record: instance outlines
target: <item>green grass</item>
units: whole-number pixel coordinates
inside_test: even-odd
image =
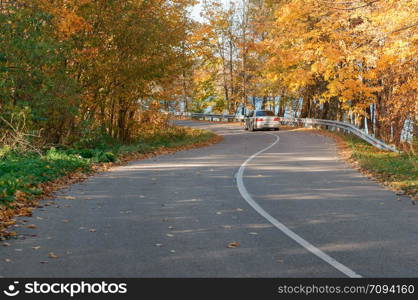
[[[351,158],[358,162],[361,168],[369,171],[378,179],[384,182],[396,190],[401,190],[406,193],[413,196],[417,194],[418,184],[418,156],[405,153],[399,154],[380,150],[352,135],[338,134],[349,146],[352,152]]]
[[[133,153],[143,154],[153,152],[163,148],[174,148],[207,141],[213,137],[213,133],[206,131],[193,129],[173,127],[169,127],[162,131],[150,133],[139,138],[137,142],[129,145],[114,144],[105,146],[101,145],[100,148],[80,149],[59,149],[51,148],[42,155],[34,153],[19,154],[8,151],[4,148],[0,148],[0,205],[7,205],[16,200],[17,197],[23,197],[27,200],[43,193],[38,184],[55,180],[71,172],[80,171],[88,173],[94,163],[107,162],[115,162],[123,155]]]

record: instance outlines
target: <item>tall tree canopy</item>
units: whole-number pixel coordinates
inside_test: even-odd
[[[299,116],[351,121],[361,127],[366,127],[382,140],[400,145],[405,122],[414,125],[414,136],[418,137],[417,117],[418,113],[417,88],[418,0],[355,0],[347,1],[311,0],[256,0],[204,1],[201,20],[192,20],[189,16],[193,0],[10,0],[0,10],[0,94],[1,128],[6,131],[24,127],[31,134],[39,134],[50,143],[72,143],[81,137],[91,138],[103,134],[124,141],[133,140],[145,121],[158,124],[160,116],[157,112],[161,107],[168,109],[183,103],[186,110],[203,111],[210,106],[213,111],[235,113],[241,106],[250,106],[255,98],[262,99],[262,106],[280,104],[279,115],[290,105]]]
[[[212,77],[215,81],[212,86],[225,87],[218,90],[218,97],[223,97],[226,102],[225,108],[232,113],[239,104],[247,105],[251,97],[263,98],[263,105],[270,99],[280,98],[281,105],[292,105],[303,100],[299,116],[353,121],[362,128],[367,120],[369,130],[386,141],[400,145],[405,122],[414,124],[415,138],[417,134],[417,88],[418,0],[363,0],[341,1],[315,0],[239,0],[226,7],[220,6],[218,2],[207,2],[205,13],[207,20],[203,22],[207,42],[205,56],[212,55],[211,64],[206,69],[217,75]],[[228,83],[229,73],[236,77]],[[228,47],[231,43],[234,47],[232,52]],[[227,66],[233,66],[231,73]]]
[[[170,90],[170,97],[182,93],[177,89],[172,90],[173,82],[180,80],[190,55],[183,49],[193,24],[188,17],[188,8],[193,2],[188,0],[106,0],[42,0],[24,1],[11,1],[0,13],[0,104],[1,114],[6,120],[0,124],[4,129],[23,116],[33,130],[43,130],[43,136],[50,142],[65,143],[86,134],[95,135],[100,132],[124,141],[132,139],[137,131],[143,111],[158,107],[157,102],[169,97],[166,91]]]

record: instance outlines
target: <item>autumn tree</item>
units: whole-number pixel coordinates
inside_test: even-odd
[[[44,137],[48,142],[61,143],[74,143],[81,139],[93,145],[96,139],[105,135],[124,142],[131,141],[146,123],[158,122],[158,113],[154,114],[153,120],[143,121],[145,111],[153,110],[158,111],[160,102],[166,100],[167,90],[172,91],[177,82],[183,80],[189,68],[188,62],[187,39],[190,29],[190,22],[187,9],[194,1],[184,0],[167,1],[163,0],[101,1],[95,0],[44,0],[24,1],[12,1],[21,4],[8,9],[8,14],[2,14],[0,52],[2,81],[1,86],[1,102],[2,115],[6,116],[23,107],[29,107],[30,121],[36,123],[35,128],[44,128]],[[183,93],[188,89],[183,84]]]
[[[416,120],[416,79],[417,19],[417,0],[379,1],[350,1],[342,2],[293,0],[295,1],[280,1],[275,4],[275,22],[264,45],[269,53],[269,60],[264,72],[272,82],[280,81],[295,98],[303,97],[302,117],[310,117],[352,120],[360,127],[365,126],[365,117],[369,122],[369,127],[380,139],[400,145],[401,135],[406,120]]]

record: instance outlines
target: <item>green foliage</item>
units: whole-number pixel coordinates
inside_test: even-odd
[[[210,77],[201,80],[196,86],[193,99],[190,105],[190,111],[198,113],[203,113],[205,109],[211,105],[213,100],[217,97],[217,95],[214,83],[214,77]]]
[[[116,162],[121,155],[132,153],[149,153],[162,148],[167,148],[178,147],[195,143],[206,141],[213,137],[213,133],[201,130],[173,127],[169,127],[162,130],[156,131],[151,135],[144,135],[135,143],[127,145],[115,144],[107,148],[75,149],[61,149],[51,148],[43,155],[31,153],[25,154],[13,152],[6,148],[0,148],[0,205],[9,203],[15,200],[20,195],[29,199],[42,193],[39,184],[49,182],[75,171],[90,172],[92,164],[104,162]]]
[[[0,13],[0,106],[1,116],[10,123],[13,115],[24,110],[29,112],[26,119],[28,132],[38,131],[47,145],[73,145],[77,148],[109,146],[108,136],[125,143],[133,140],[143,112],[153,102],[172,97],[178,97],[179,91],[173,87],[186,67],[190,53],[185,52],[184,47],[191,24],[187,16],[191,0],[162,1],[156,0],[144,1],[140,0],[124,1],[32,0],[17,8],[10,7],[6,13]],[[0,146],[6,145],[0,135]],[[0,129],[7,128],[2,122]]]
[[[71,142],[72,147],[78,149],[91,149],[95,148],[100,149],[105,149],[113,146],[119,143],[118,140],[109,135],[104,129],[96,126],[90,121],[85,121],[81,123],[80,136],[74,136]]]
[[[380,150],[365,142],[351,135],[345,135],[341,134],[340,136],[348,143],[352,151],[352,158],[359,162],[360,166],[376,175],[381,180],[398,189],[402,190],[406,193],[412,195],[416,195],[418,191],[418,156],[405,153],[399,154]]]
[[[0,159],[0,204],[13,201],[17,195],[17,191],[24,193],[30,197],[40,194],[41,191],[38,185],[45,182],[51,181],[75,170],[89,170],[89,161],[76,155],[70,155],[52,148],[43,156],[36,154],[19,155],[15,153],[8,153]]]
[[[59,140],[59,136],[63,134],[66,122],[71,118],[75,111],[74,107],[76,103],[75,98],[77,87],[76,83],[68,76],[64,67],[70,54],[70,49],[67,43],[55,39],[53,33],[54,28],[51,22],[52,16],[40,10],[24,9],[22,8],[13,13],[0,15],[0,108],[5,119],[11,121],[15,115],[22,111],[29,112],[26,117],[26,121],[30,130],[36,130],[43,129],[45,134],[53,141]],[[4,128],[4,124],[0,124],[0,128]]]
[[[122,153],[133,152],[146,153],[162,147],[171,147],[198,141],[206,135],[202,133],[196,135],[191,131],[166,127],[167,119],[144,113],[148,111],[158,112],[160,108],[152,105],[163,99],[179,98],[179,88],[173,88],[182,76],[189,63],[191,52],[185,47],[192,24],[187,17],[189,7],[193,1],[187,0],[165,1],[154,0],[146,1],[138,0],[124,1],[32,0],[17,8],[9,7],[6,13],[0,14],[0,204],[22,197],[30,197],[39,193],[39,185],[78,170],[87,171],[93,163],[115,162]],[[153,130],[144,129],[142,124],[149,124]]]

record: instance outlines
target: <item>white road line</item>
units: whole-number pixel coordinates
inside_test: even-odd
[[[275,142],[251,156],[241,165],[237,174],[237,186],[240,193],[247,203],[252,207],[262,216],[277,228],[300,245],[306,249],[341,272],[351,278],[361,278],[362,276],[356,273],[344,265],[340,263],[298,235],[283,224],[273,217],[255,202],[251,196],[248,192],[243,182],[243,176],[245,168],[251,160],[252,160],[260,154],[268,150],[274,146],[280,141],[280,137],[274,134],[266,133],[275,137],[276,137]]]

